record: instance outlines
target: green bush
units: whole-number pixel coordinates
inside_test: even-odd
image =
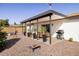
[[[69,42],[73,42],[73,38],[69,38],[68,42],[69,40]]]
[[[41,26],[41,30],[40,28],[41,33],[44,33],[45,34],[47,30],[46,31],[46,27]]]
[[[2,39],[0,39],[0,47],[4,47],[6,44],[6,40]]]
[[[5,46],[7,37],[6,38],[7,33],[3,32],[0,32],[0,48],[4,47]]]

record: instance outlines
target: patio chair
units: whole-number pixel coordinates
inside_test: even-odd
[[[41,47],[42,46],[36,44],[32,46],[29,46],[30,50],[31,48],[33,53],[36,49],[40,49]]]

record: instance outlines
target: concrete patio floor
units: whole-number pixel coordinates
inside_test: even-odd
[[[51,40],[53,40],[51,45],[50,45],[46,43],[44,43],[40,40],[34,40],[26,37],[20,34],[19,36],[18,34],[16,38],[16,36],[10,37],[8,37],[8,41],[9,41],[7,48],[8,46],[8,48],[1,52],[0,55],[3,56],[79,56],[79,42],[71,42],[64,40],[59,40],[55,41],[57,40],[54,41],[54,39]],[[42,46],[41,47],[41,49],[37,49],[33,52],[31,51],[33,50],[28,47],[33,45],[36,44]],[[55,42],[57,43],[52,43]]]

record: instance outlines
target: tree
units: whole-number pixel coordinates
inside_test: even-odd
[[[7,18],[5,21],[5,25],[8,26],[9,26],[9,20]]]
[[[8,19],[5,20],[1,19],[0,22],[0,48],[0,52],[4,50],[6,47],[7,40],[6,42],[7,36],[6,38],[7,34],[6,32],[2,32],[1,29],[2,31],[3,27],[9,26]]]
[[[15,21],[14,24],[15,25],[17,25]]]
[[[0,21],[0,27],[5,27],[9,26],[9,24],[8,19],[3,20],[2,18]]]

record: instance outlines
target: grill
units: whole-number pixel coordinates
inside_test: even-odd
[[[56,32],[57,34],[56,38],[59,39],[64,39],[63,34],[64,34],[64,30],[59,30]]]

